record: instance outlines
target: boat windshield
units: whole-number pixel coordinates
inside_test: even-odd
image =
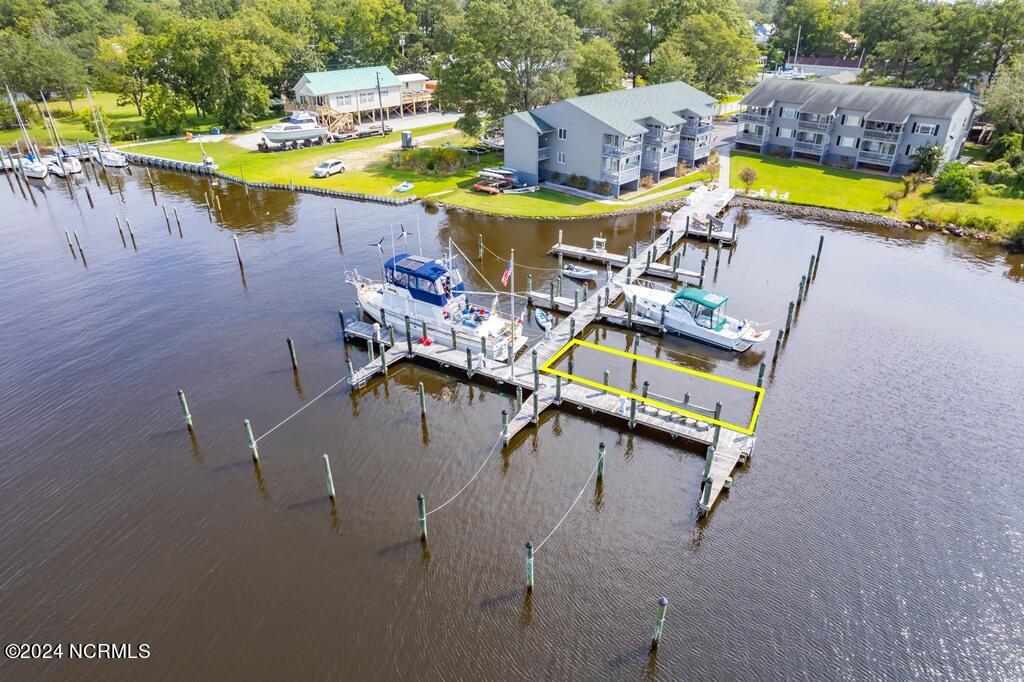
[[[713,309],[691,300],[678,298],[673,300],[673,305],[687,311],[698,325],[709,329],[720,330],[724,325],[726,319],[725,310],[726,305],[724,303]]]

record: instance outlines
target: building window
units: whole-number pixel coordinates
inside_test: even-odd
[[[556,152],[556,159],[557,163],[562,164],[566,164],[566,153],[561,151]]]
[[[840,136],[837,141],[838,146],[850,148],[856,148],[858,143],[858,139],[854,137]]]
[[[780,107],[780,116],[784,118],[796,119],[798,114],[798,108]]]
[[[788,128],[776,128],[776,135],[781,138],[794,138],[794,129]]]
[[[372,104],[374,100],[373,93],[371,92],[360,92],[358,98],[359,96],[359,104]]]
[[[861,127],[863,121],[862,117],[853,115],[842,115],[841,125],[855,127]]]
[[[938,132],[938,124],[915,124],[913,132],[924,135],[936,135]]]
[[[557,138],[560,140],[566,140],[567,138],[567,130],[563,128],[558,128],[557,133]]]
[[[350,106],[352,103],[352,94],[345,94],[336,96],[336,103],[340,106]]]

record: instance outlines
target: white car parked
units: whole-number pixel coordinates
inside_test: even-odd
[[[345,172],[345,167],[342,161],[338,159],[328,159],[321,162],[313,171],[313,177],[320,178],[325,178],[335,174]]]

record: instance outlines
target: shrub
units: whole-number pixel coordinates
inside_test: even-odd
[[[602,195],[607,196],[611,194],[612,189],[612,185],[608,182],[603,181],[596,184],[595,187],[596,192]]]
[[[1018,169],[1024,166],[1024,150],[1014,150],[1005,156],[1005,162],[1014,169]]]
[[[1012,228],[1008,236],[1011,248],[1016,251],[1020,252],[1024,252],[1024,222],[1020,222],[1016,226]]]
[[[651,174],[644,174],[640,179],[638,184],[640,189],[647,189],[652,188],[656,184],[654,176]]]
[[[942,160],[943,151],[941,146],[936,145],[931,147],[922,147],[917,149],[912,156],[911,170],[933,176]]]
[[[21,100],[17,102],[18,110],[22,118],[27,125],[39,122],[41,119],[35,105],[30,100]],[[17,120],[9,102],[4,100],[0,100],[0,128],[4,129],[17,128]]]
[[[989,144],[987,150],[986,155],[989,160],[996,160],[1007,156],[1015,151],[1019,151],[1024,149],[1024,136],[1020,133],[1008,133],[995,137]]]
[[[755,170],[752,167],[746,166],[740,170],[738,176],[740,180],[745,186],[745,190],[749,193],[752,186],[757,180],[758,176]]]
[[[897,209],[899,201],[906,195],[899,190],[889,190],[884,195],[888,202],[888,211],[893,212]]]
[[[689,173],[691,169],[689,165],[684,161],[678,161],[676,168],[676,176],[683,176]]]
[[[549,181],[557,184],[561,178],[561,177],[560,173],[556,172],[552,172],[549,177]]]
[[[590,183],[590,181],[588,177],[584,175],[579,175],[573,174],[569,176],[568,183],[570,186],[580,190],[586,190]]]
[[[410,170],[425,174],[444,175],[457,172],[472,165],[474,161],[471,155],[464,151],[450,147],[423,147],[418,149],[408,150],[403,150],[391,155],[388,164],[391,168],[398,169]]]
[[[935,191],[952,201],[971,201],[976,199],[979,192],[976,178],[973,172],[962,163],[958,162],[951,162],[946,165],[936,178]]]

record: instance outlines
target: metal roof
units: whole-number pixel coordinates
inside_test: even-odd
[[[386,261],[386,269],[395,269],[399,272],[415,275],[429,280],[433,280],[447,272],[446,268],[437,261],[419,256],[401,253]]]
[[[535,130],[539,134],[548,133],[554,131],[554,128],[532,112],[526,111],[519,111],[508,116],[516,118]]]
[[[671,121],[682,122],[677,112],[689,110],[701,117],[710,117],[714,115],[715,98],[679,81],[570,98],[564,101],[626,135],[644,134],[648,129],[637,121],[653,118],[667,124]],[[542,117],[543,107],[539,111]]]
[[[692,301],[713,310],[718,308],[728,301],[728,297],[718,293],[694,287],[688,287],[677,293],[674,298]]]
[[[375,66],[342,70],[315,72],[306,72],[300,81],[306,80],[308,89],[312,95],[317,96],[361,90],[375,89],[377,85],[377,77],[379,73],[381,87],[399,86],[400,82],[390,69],[384,66]]]
[[[396,76],[397,80],[401,82],[405,82],[425,80],[429,80],[429,77],[423,74],[419,73],[410,73],[408,74],[400,74]]]
[[[838,108],[867,112],[867,118],[878,121],[901,123],[912,115],[940,118],[951,118],[955,111],[970,99],[966,94],[941,91],[934,91],[782,79],[768,79],[758,85],[740,101],[742,105],[757,107],[770,107],[776,102],[801,103],[801,112],[814,113],[827,113]]]

